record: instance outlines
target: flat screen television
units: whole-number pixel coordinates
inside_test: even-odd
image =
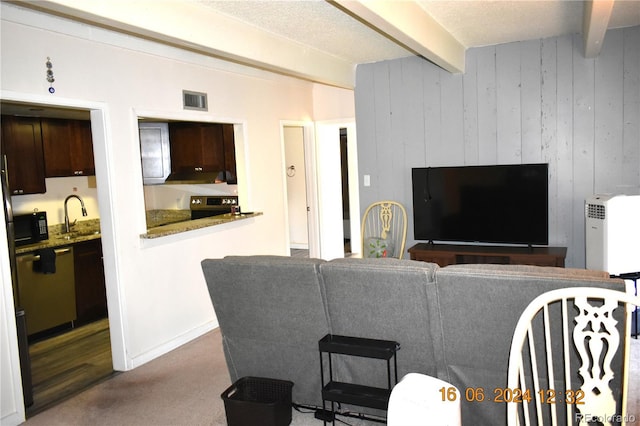
[[[548,164],[519,164],[509,165],[412,168],[414,236],[416,240],[491,243],[522,245],[548,245]]]

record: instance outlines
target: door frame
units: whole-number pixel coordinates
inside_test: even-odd
[[[322,253],[320,257],[327,260],[344,257],[344,240],[342,206],[342,193],[341,182],[334,178],[340,175],[341,168],[340,147],[340,128],[347,128],[347,150],[348,154],[350,219],[351,257],[359,257],[361,251],[360,208],[358,178],[357,143],[355,119],[339,119],[335,120],[319,121],[315,123],[316,133],[316,140],[317,172],[325,178],[318,182],[319,227]]]
[[[291,249],[289,228],[287,183],[284,128],[287,127],[301,127],[303,130],[303,136],[306,190],[307,205],[308,209],[307,220],[309,252],[309,257],[314,258],[320,258],[321,252],[319,233],[319,208],[318,203],[316,154],[315,131],[315,126],[313,122],[307,121],[280,120],[280,124],[282,169],[281,176],[283,188],[283,208],[286,225],[285,229],[286,235],[286,249],[289,254]]]
[[[116,244],[116,229],[114,223],[115,212],[113,208],[113,189],[111,183],[115,172],[112,148],[107,142],[110,138],[108,134],[109,111],[107,104],[103,103],[76,99],[45,96],[9,91],[0,91],[0,99],[6,101],[36,105],[53,108],[69,108],[85,110],[90,113],[94,155],[96,167],[96,180],[101,189],[98,193],[98,199],[101,227],[101,235],[103,248],[105,277],[113,369],[124,371],[128,369],[127,356],[124,337],[126,332],[126,325],[123,320],[122,305],[123,294],[120,287],[121,280],[118,264],[118,248]],[[14,312],[13,298],[8,299],[4,298],[4,309],[8,312]],[[11,353],[11,362],[19,367],[19,357],[17,351]],[[17,333],[14,327],[9,337],[17,340]],[[20,368],[16,372],[20,377]],[[7,242],[0,241],[5,246]]]

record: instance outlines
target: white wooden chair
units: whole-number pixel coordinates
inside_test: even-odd
[[[627,401],[630,327],[630,314],[634,306],[640,306],[640,298],[629,293],[599,288],[576,287],[554,290],[543,294],[532,301],[522,314],[515,328],[509,359],[507,387],[501,391],[507,406],[507,422],[508,426],[538,424],[564,425],[581,424],[599,424],[610,425],[624,419],[627,414]],[[618,334],[620,329],[625,330],[623,335]],[[588,423],[596,419],[601,423]]]
[[[365,211],[361,227],[362,243],[362,258],[391,257],[400,259],[404,256],[407,228],[407,214],[405,208],[399,203],[392,201],[381,201],[371,204]]]

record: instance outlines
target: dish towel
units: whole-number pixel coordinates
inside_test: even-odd
[[[56,254],[54,248],[47,248],[38,250],[36,254],[40,256],[40,260],[34,261],[34,271],[39,272],[45,274],[52,274],[56,272]]]

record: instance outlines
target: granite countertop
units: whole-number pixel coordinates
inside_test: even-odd
[[[226,214],[205,218],[190,220],[190,211],[187,219],[178,220],[183,214],[181,210],[177,210],[170,213],[172,211],[153,211],[147,212],[147,224],[153,226],[148,228],[147,233],[139,235],[144,239],[151,239],[180,233],[203,228],[219,225],[252,218],[262,215],[262,212],[241,213],[240,215]]]
[[[189,221],[191,220],[191,211],[187,209],[186,210],[168,209],[158,209],[156,210],[150,210],[146,211],[146,218],[147,228],[149,229],[174,223]]]
[[[100,229],[100,223],[99,219],[92,219],[84,221],[79,221],[71,229],[71,233],[64,233],[64,224],[49,225],[49,239],[41,241],[37,243],[16,247],[15,254],[23,254],[46,248],[53,248],[70,245],[81,242],[93,240],[101,238]]]
[[[227,214],[199,219],[191,220],[190,210],[153,210],[147,212],[147,222],[148,228],[146,233],[139,236],[144,239],[152,239],[194,230],[252,218],[262,215],[262,212],[243,213],[239,215]],[[83,221],[79,221],[72,228],[70,233],[63,233],[64,224],[49,225],[49,239],[32,244],[16,247],[16,254],[23,254],[46,248],[53,248],[65,246],[101,238],[99,218]]]

